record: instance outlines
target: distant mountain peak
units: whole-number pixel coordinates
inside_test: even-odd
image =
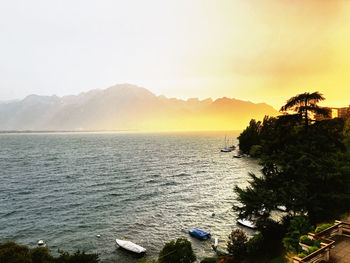
[[[105,89],[97,89],[75,95],[59,97],[55,96],[41,96],[32,94],[20,101],[0,104],[0,130],[217,130],[240,129],[246,126],[251,118],[262,119],[264,115],[273,116],[279,114],[276,110],[264,103],[255,104],[250,102],[225,97],[214,100],[210,98],[206,99],[190,98],[186,100],[174,98],[168,98],[162,95],[158,96],[144,88],[129,84],[118,84]]]

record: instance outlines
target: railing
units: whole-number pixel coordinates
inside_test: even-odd
[[[301,259],[302,258],[297,257],[293,257],[293,262],[308,263],[315,262],[319,260],[324,260],[326,257],[328,260],[329,255],[324,255],[329,252],[329,248],[330,250],[335,242],[335,241],[326,238],[322,238],[321,241],[322,241],[321,245],[322,247],[316,251],[312,253]]]
[[[307,235],[311,238],[321,240],[321,248],[318,250],[310,254],[303,258],[293,257],[293,262],[296,263],[300,262],[301,263],[309,263],[318,262],[322,260],[329,261],[329,253],[330,249],[334,247],[335,241],[328,238],[336,236],[338,235],[350,237],[350,223],[338,221],[335,221],[334,225],[316,234],[310,233]]]

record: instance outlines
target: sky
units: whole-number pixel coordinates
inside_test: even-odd
[[[192,97],[205,98],[231,97],[258,102],[266,102],[278,109],[290,97],[303,92],[321,91],[327,99],[323,104],[335,107],[350,105],[350,1],[326,0],[176,0],[130,0],[126,1],[110,0],[41,0],[0,0],[0,100],[20,99],[30,94],[49,95],[63,95],[76,94],[93,89],[101,89],[122,83],[134,84],[148,89],[157,95],[187,99]]]

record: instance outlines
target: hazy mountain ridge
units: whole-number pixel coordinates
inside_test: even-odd
[[[155,95],[146,89],[127,84],[121,84],[102,90],[94,90],[75,95],[61,97],[55,96],[48,96],[30,95],[20,101],[15,101],[7,103],[0,103],[0,130],[131,130],[206,130],[241,129],[245,127],[251,118],[261,119],[265,115],[273,116],[279,114],[274,108],[264,103],[257,104],[250,102],[235,99],[221,98],[214,101],[210,99],[201,100],[194,98],[184,100]]]

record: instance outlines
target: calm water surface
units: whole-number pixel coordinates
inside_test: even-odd
[[[55,254],[58,248],[72,252],[77,249],[99,253],[103,262],[133,263],[139,261],[136,257],[115,247],[115,238],[126,238],[148,249],[148,255],[155,257],[165,242],[180,237],[185,237],[191,240],[198,258],[213,255],[210,241],[201,242],[188,236],[187,231],[192,228],[200,228],[210,231],[214,237],[218,237],[222,248],[230,231],[236,227],[236,215],[231,208],[235,202],[234,185],[246,185],[249,171],[258,173],[260,169],[256,161],[248,158],[236,159],[231,158],[234,153],[220,153],[219,148],[223,146],[224,133],[159,134],[82,133],[59,134],[0,134],[0,242],[11,240],[34,247],[39,239],[44,239],[51,251]]]

